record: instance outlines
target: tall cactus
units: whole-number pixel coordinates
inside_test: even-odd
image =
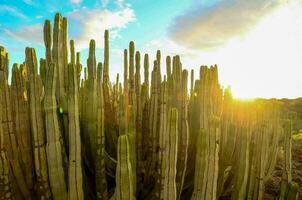
[[[133,172],[131,162],[131,153],[129,139],[129,135],[120,135],[118,141],[118,149],[117,160],[118,162],[116,172],[116,193],[115,191],[116,200],[136,200],[135,196],[133,178]]]
[[[105,150],[104,121],[104,105],[103,98],[102,77],[102,65],[103,64],[99,63],[97,69],[97,101],[97,126],[96,147],[95,167],[96,181],[96,188],[97,198],[100,199],[104,200],[109,199],[108,195],[108,191],[106,179],[105,158]]]
[[[164,169],[165,177],[163,181],[163,194],[162,198],[165,200],[176,200],[177,198],[176,176],[176,172],[178,149],[178,141],[179,137],[178,126],[178,114],[177,109],[173,108],[170,112],[170,118],[169,116],[170,121],[168,123],[168,133],[170,134],[166,134],[165,139],[165,144],[164,159],[162,160],[165,160]]]
[[[183,188],[185,176],[187,168],[188,151],[189,145],[189,128],[188,124],[187,107],[187,96],[188,92],[187,89],[188,73],[185,69],[182,73],[182,79],[181,88],[182,94],[181,103],[180,116],[181,118],[177,121],[180,125],[179,130],[180,131],[178,145],[178,151],[177,172],[177,176],[176,180],[177,186],[177,199],[181,199],[181,193]]]
[[[107,30],[105,30],[104,39],[104,61],[103,63],[104,67],[103,72],[104,70],[103,75],[103,80],[105,84],[109,84],[109,31]]]
[[[80,128],[79,117],[79,107],[78,98],[79,94],[78,89],[78,80],[76,66],[72,63],[68,65],[69,73],[69,84],[68,107],[68,113],[69,129],[68,127],[69,133],[69,156],[68,179],[68,200],[84,200],[83,187],[82,163],[82,159],[81,152],[82,154],[81,145]]]
[[[246,198],[248,181],[249,170],[250,160],[250,148],[251,134],[252,128],[251,130],[251,125],[248,120],[247,114],[244,113],[249,113],[252,111],[245,109],[243,109],[243,113],[240,109],[237,114],[238,122],[238,127],[236,127],[236,133],[238,136],[239,143],[238,148],[236,151],[235,159],[239,161],[234,167],[237,172],[235,175],[235,179],[234,188],[232,195],[232,199],[238,199],[238,200]]]
[[[65,83],[64,76],[65,72],[64,69],[65,57],[64,59],[65,50],[63,47],[64,40],[63,35],[64,37],[63,23],[63,19],[61,15],[62,14],[57,13],[55,16],[54,28],[53,33],[53,39],[52,58],[53,62],[54,62],[58,69],[57,72],[57,77],[56,92],[57,100],[59,103],[59,107],[61,107],[65,110],[66,105],[64,105],[65,93]],[[48,39],[50,34],[46,34]],[[64,24],[64,28],[66,28],[65,26]],[[48,42],[48,40],[45,41]]]
[[[281,186],[279,199],[282,200],[298,199],[298,188],[297,184],[292,181],[292,164],[291,160],[292,156],[291,154],[292,136],[292,122],[289,120],[285,120],[284,119],[282,128],[284,135],[284,142],[283,151],[284,149],[283,156],[284,159],[283,164],[283,170]]]
[[[36,193],[39,199],[51,199],[51,194],[48,175],[48,170],[45,141],[45,129],[43,121],[41,100],[42,90],[41,81],[37,73],[37,62],[35,50],[31,48],[26,48],[26,64],[29,70],[29,99],[30,119],[33,142],[34,162],[36,178]]]
[[[4,143],[5,141],[2,124],[3,120],[2,115],[3,117],[3,105],[5,105],[1,103],[0,106],[0,155],[0,170],[1,168],[0,175],[1,179],[0,180],[0,196],[5,200],[10,200],[14,199],[13,192],[14,192],[12,186],[11,179],[12,181],[12,175],[10,169],[10,165],[9,161],[7,157],[7,153],[5,149]],[[0,47],[0,71],[2,78],[7,75],[6,74],[5,70],[7,63],[7,58],[5,50],[3,47]]]
[[[63,137],[60,131],[57,113],[57,105],[55,96],[56,78],[57,69],[54,63],[50,64],[46,75],[45,88],[44,110],[45,112],[45,127],[47,138],[47,146],[46,150],[47,156],[49,176],[49,180],[52,194],[54,199],[62,200],[67,199],[67,190],[65,180],[65,176],[63,164],[63,157],[65,149],[62,141]]]
[[[11,92],[14,123],[16,133],[16,137],[20,154],[20,161],[21,167],[24,173],[26,183],[29,189],[33,191],[33,161],[32,157],[33,155],[32,148],[32,144],[30,132],[30,128],[28,108],[28,103],[26,85],[23,77],[22,76],[22,72],[15,63],[12,70],[12,77]]]
[[[94,40],[90,40],[87,64],[82,73],[80,54],[75,48],[75,41],[71,40],[68,45],[68,21],[57,12],[53,28],[49,19],[44,22],[44,30],[45,57],[40,59],[39,71],[34,49],[26,48],[26,62],[20,65],[13,64],[11,86],[8,79],[9,67],[9,57],[4,48],[0,48],[0,199],[67,199],[71,200],[96,199],[133,199],[160,200],[201,199],[212,200],[228,197],[234,199],[263,199],[266,184],[274,170],[279,153],[283,154],[284,166],[280,199],[295,199],[297,194],[297,186],[291,179],[291,122],[286,120],[281,128],[282,102],[272,99],[268,100],[240,101],[232,97],[230,89],[226,89],[223,95],[219,82],[217,66],[201,66],[200,75],[195,81],[193,69],[191,73],[190,92],[188,86],[188,71],[184,69],[179,55],[166,57],[166,75],[162,74],[161,52],[157,49],[150,81],[149,76],[149,54],[145,54],[143,62],[144,77],[141,81],[141,55],[132,40],[129,44],[129,50],[124,49],[124,75],[117,74],[115,82],[111,82],[109,74],[109,33],[106,29],[104,36],[104,61],[97,64],[96,44]],[[123,83],[119,80],[124,77]]]
[[[52,50],[51,52],[52,44],[52,31],[51,22],[48,20],[46,20],[44,24],[44,41],[46,52],[45,58],[46,56],[45,73],[47,70],[47,66],[51,64],[52,62]]]
[[[13,120],[12,111],[11,97],[9,88],[8,83],[8,68],[9,60],[8,53],[6,53],[4,48],[0,47],[0,85],[1,83],[0,90],[0,102],[3,106],[2,113],[2,128],[4,140],[2,141],[6,150],[12,174],[11,178],[16,179],[12,183],[14,190],[15,194],[18,194],[19,191],[24,198],[30,198],[30,192],[28,187],[26,183],[24,174],[23,174],[20,162],[20,152],[18,151],[18,147],[16,134]]]
[[[197,153],[201,158],[196,157],[195,176],[195,180],[194,191],[192,199],[216,199],[217,184],[218,172],[218,156],[219,148],[220,126],[220,120],[218,116],[220,116],[221,102],[221,91],[218,83],[217,68],[215,67],[208,68],[202,66],[200,72],[200,80],[202,81],[200,90],[201,94],[201,100],[200,100],[202,112],[200,118],[200,124],[204,138],[206,142],[199,146],[197,151],[204,151]]]

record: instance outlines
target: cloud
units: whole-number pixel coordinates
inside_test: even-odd
[[[165,56],[179,54],[184,67],[188,69],[195,69],[195,78],[198,78],[200,65],[218,65],[220,82],[224,87],[231,85],[234,96],[239,97],[261,97],[270,98],[274,97],[279,98],[297,98],[301,93],[302,80],[300,74],[302,63],[302,5],[299,1],[279,6],[260,20],[256,25],[246,32],[244,37],[231,38],[226,44],[220,47],[205,50],[198,47],[192,49],[188,44],[184,45],[178,40],[176,41],[172,38],[161,38],[149,41],[142,49],[150,53],[150,60],[155,59],[155,53],[156,49],[162,49],[162,63],[165,63]],[[165,72],[165,66],[161,69]]]
[[[110,0],[101,0],[101,3],[103,7],[106,7],[108,5],[109,1]]]
[[[23,0],[24,3],[29,5],[33,5],[33,1],[31,0]]]
[[[120,37],[119,33],[122,29],[126,28],[129,23],[135,21],[136,19],[134,11],[131,7],[127,5],[127,6],[123,5],[123,6],[113,11],[106,9],[91,9],[84,7],[80,9],[72,11],[68,16],[70,22],[70,26],[81,27],[80,31],[75,33],[71,32],[72,39],[75,39],[76,47],[80,49],[87,48],[89,44],[90,39],[96,39],[96,44],[102,46],[103,40],[103,34],[106,29],[110,30],[110,37],[113,38]]]
[[[35,24],[37,25],[26,26],[18,28],[16,31],[14,31],[7,29],[6,28],[2,30],[7,37],[12,38],[17,40],[21,40],[27,42],[34,43],[43,44],[43,24]]]
[[[183,15],[176,18],[175,21],[169,30],[169,36],[176,42],[191,48],[204,49],[214,48],[226,44],[231,39],[237,36],[241,36],[248,32],[266,15],[270,13],[281,4],[281,0],[227,0],[219,2],[215,5],[208,7],[201,3],[194,6],[194,9],[188,10],[188,12]]]
[[[70,0],[71,3],[75,4],[79,4],[83,1],[81,0]]]
[[[0,5],[0,12],[4,13],[8,13],[14,16],[25,19],[26,18],[28,18],[25,15],[16,8],[11,6],[4,5]]]

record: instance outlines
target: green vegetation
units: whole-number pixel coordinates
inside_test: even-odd
[[[41,59],[38,66],[35,49],[27,47],[25,51],[25,62],[20,65],[14,64],[12,70],[12,84],[8,85],[9,57],[3,46],[0,49],[0,199],[55,199],[83,200],[81,199],[126,200],[142,199],[151,200],[178,200],[182,199],[203,200],[214,200],[226,196],[236,200],[249,199],[264,199],[265,185],[274,170],[278,155],[282,155],[283,174],[280,189],[280,199],[295,199],[297,195],[297,186],[291,179],[291,150],[293,123],[295,119],[291,113],[284,115],[289,110],[281,100],[265,100],[241,101],[233,99],[230,88],[224,90],[219,83],[217,66],[201,66],[198,78],[194,78],[194,70],[190,74],[190,92],[188,88],[188,80],[189,72],[183,68],[180,56],[166,57],[167,74],[162,75],[161,51],[157,51],[152,70],[148,68],[150,57],[146,53],[143,58],[144,77],[141,79],[141,53],[135,49],[135,43],[131,41],[128,49],[124,49],[123,84],[118,73],[115,82],[110,82],[109,43],[109,31],[104,32],[104,62],[96,62],[96,44],[94,40],[90,41],[86,68],[80,62],[80,53],[76,51],[76,42],[72,40],[68,43],[68,22],[60,14],[56,14],[53,30],[50,20],[46,20],[44,26],[45,58]],[[301,132],[293,137],[302,137]]]

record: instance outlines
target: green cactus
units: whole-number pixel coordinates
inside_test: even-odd
[[[104,200],[109,199],[106,179],[105,158],[105,150],[104,121],[104,104],[103,99],[102,78],[102,65],[103,64],[99,63],[97,69],[97,123],[98,121],[97,126],[96,147],[95,168],[96,189],[96,193],[97,199],[101,199]]]
[[[33,154],[32,149],[32,145],[29,120],[28,106],[27,93],[26,89],[25,82],[22,76],[21,71],[16,64],[13,65],[12,74],[11,94],[12,100],[12,111],[14,114],[13,119],[14,117],[14,123],[16,134],[17,143],[19,148],[20,160],[21,167],[24,172],[25,180],[27,185],[30,190],[33,190],[33,160],[32,158]]]
[[[44,24],[44,43],[46,51],[46,56],[45,54],[46,60],[45,67],[45,73],[47,70],[47,66],[51,64],[52,62],[52,31],[51,22],[48,20],[46,20]]]
[[[245,113],[249,113],[250,112],[246,109],[241,109],[244,111],[239,111],[237,116],[239,124],[238,122],[238,127],[236,127],[236,134],[239,135],[237,139],[241,142],[240,143],[238,147],[240,150],[239,152],[238,149],[235,153],[235,159],[241,161],[236,163],[234,167],[237,172],[235,176],[235,180],[234,189],[232,195],[232,199],[242,199],[246,198],[249,171],[250,155],[250,145],[251,135],[252,131],[251,126],[247,120],[246,121],[247,118]],[[223,175],[226,176],[226,174]],[[226,177],[223,178],[226,179]],[[228,169],[223,169],[226,170]]]
[[[133,183],[133,174],[131,158],[131,153],[130,146],[129,135],[121,135],[118,140],[117,161],[116,178],[116,182],[115,199],[118,200],[135,200],[135,192],[134,187],[135,183]]]
[[[105,84],[109,84],[109,31],[107,30],[105,30],[104,39],[104,59],[103,66],[104,64],[103,80]]]
[[[173,108],[170,112],[170,118],[169,116],[170,121],[168,123],[168,133],[170,134],[166,134],[165,139],[165,147],[164,156],[163,160],[165,160],[164,169],[165,177],[163,181],[163,189],[162,198],[165,200],[173,200],[177,199],[176,173],[177,173],[176,169],[177,165],[178,145],[179,134],[178,129],[178,114],[177,109]]]
[[[188,124],[187,107],[187,96],[188,92],[187,90],[188,72],[185,70],[183,70],[182,75],[182,81],[181,85],[182,95],[181,101],[180,116],[181,117],[178,122],[180,125],[179,129],[180,135],[179,133],[178,147],[178,151],[177,172],[177,176],[176,180],[177,186],[177,199],[181,199],[181,193],[183,188],[185,176],[187,168],[188,151],[189,145],[189,128]]]
[[[26,48],[26,62],[20,65],[13,64],[11,86],[8,79],[9,69],[9,57],[3,46],[0,49],[0,199],[67,199],[71,200],[96,199],[142,199],[151,200],[178,199],[202,199],[211,200],[223,198],[242,199],[264,199],[265,185],[272,175],[276,164],[278,155],[281,154],[284,167],[279,199],[297,199],[297,186],[291,179],[291,118],[282,122],[283,104],[273,99],[268,100],[240,101],[232,97],[230,87],[223,92],[218,80],[218,66],[201,66],[199,77],[195,77],[191,69],[190,88],[188,86],[188,71],[184,69],[179,55],[165,57],[166,74],[162,74],[161,51],[157,49],[150,81],[149,76],[149,54],[144,54],[143,62],[144,78],[141,78],[141,55],[132,40],[129,44],[129,50],[124,49],[124,75],[117,73],[115,81],[110,79],[109,56],[109,30],[104,31],[104,61],[97,64],[96,41],[90,40],[87,68],[81,64],[80,53],[76,52],[74,39],[68,43],[68,20],[57,13],[55,17],[53,29],[49,19],[44,22],[44,35],[45,57],[41,58],[38,66],[34,49]]]
[[[71,63],[68,65],[69,73],[69,84],[68,107],[68,114],[69,128],[68,126],[69,134],[69,156],[68,179],[68,200],[84,200],[83,187],[82,163],[82,155],[80,131],[79,113],[79,109],[78,96],[79,98],[77,70],[75,65]]]
[[[59,127],[57,112],[57,105],[55,96],[56,78],[56,67],[54,63],[50,64],[46,75],[45,88],[44,108],[45,114],[45,127],[47,139],[47,149],[46,147],[48,169],[49,175],[49,180],[52,194],[54,199],[67,199],[67,190],[65,181],[65,177],[63,163],[63,157],[65,149],[63,144],[62,137]]]
[[[11,170],[11,178],[16,180],[12,182],[12,186],[15,194],[21,193],[19,194],[24,198],[30,198],[30,192],[28,187],[21,167],[20,158],[22,152],[19,153],[16,133],[14,125],[13,112],[13,106],[11,100],[11,96],[8,83],[8,70],[9,60],[8,53],[6,53],[4,48],[0,47],[1,54],[0,61],[0,84],[1,82],[0,91],[0,102],[3,106],[2,113],[2,122],[3,139],[2,141],[6,150],[7,156]]]
[[[0,175],[1,179],[0,180],[0,197],[5,200],[13,200],[15,195],[14,196],[11,180],[12,180],[9,159],[8,161],[7,154],[4,144],[4,136],[2,124],[3,118],[2,120],[3,112],[3,104],[0,104],[0,153],[0,170],[1,168]],[[1,71],[0,72],[2,76],[5,61],[3,61],[4,57],[1,56],[3,56],[3,52],[5,52],[4,48],[0,47],[0,66]]]
[[[161,95],[160,114],[160,123],[159,142],[158,159],[158,163],[157,174],[158,174],[155,191],[155,195],[156,199],[163,199],[163,191],[164,185],[163,181],[165,178],[166,159],[165,155],[166,143],[166,133],[168,132],[167,117],[167,89],[167,85],[166,81],[164,81],[161,86],[161,91],[162,91]]]
[[[36,194],[39,199],[50,199],[51,197],[50,185],[49,184],[48,169],[45,142],[46,144],[45,134],[44,129],[45,131],[44,123],[43,123],[41,99],[42,91],[41,81],[37,73],[37,62],[35,50],[31,48],[26,48],[26,65],[29,70],[29,83],[28,87],[29,95],[29,111],[32,137],[33,139],[34,164],[36,178]]]

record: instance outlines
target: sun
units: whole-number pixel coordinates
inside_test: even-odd
[[[221,82],[225,85],[231,85],[234,96],[240,98],[253,98],[257,97],[272,98],[272,97],[281,98],[286,97],[293,98],[301,95],[302,89],[302,81],[301,77],[302,69],[302,6],[298,3],[285,3],[270,14],[262,19],[257,25],[249,34],[235,38],[231,41],[222,49],[218,51],[217,58],[220,62],[220,76]]]

